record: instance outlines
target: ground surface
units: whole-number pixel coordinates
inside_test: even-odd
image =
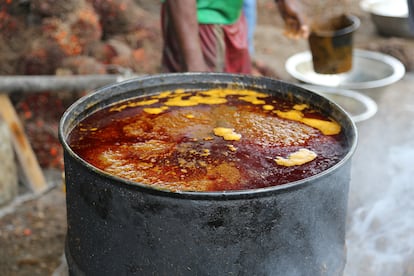
[[[62,177],[59,169],[45,171],[49,181],[50,190],[42,195],[34,197],[23,188],[20,197],[13,203],[0,209],[0,275],[51,275],[60,264],[63,251],[66,227],[65,196]],[[255,38],[256,50],[255,59],[271,67],[284,80],[292,80],[284,69],[284,62],[290,56],[296,53],[307,49],[306,41],[293,41],[284,37],[282,33],[282,25],[273,2],[269,0],[260,0],[259,5],[259,22]],[[413,40],[385,38],[378,36],[368,16],[359,9],[358,1],[354,1],[351,10],[361,18],[362,23],[355,40],[357,47],[362,48],[380,49],[391,50],[387,45],[395,45],[393,53],[400,55],[402,60],[410,71],[412,64],[410,59],[414,55],[406,54],[414,48]],[[154,17],[158,16],[158,6],[152,3],[157,1],[138,1],[153,13]],[[412,275],[407,271],[399,275]],[[159,49],[160,44],[152,46]],[[380,122],[376,126],[380,128]]]

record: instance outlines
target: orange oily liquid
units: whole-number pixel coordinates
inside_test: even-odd
[[[103,109],[86,118],[74,128],[69,137],[69,145],[80,157],[94,166],[110,174],[155,188],[173,191],[218,191],[256,189],[284,184],[303,179],[322,172],[337,163],[346,153],[340,125],[306,104],[292,102],[271,95],[249,90],[225,89],[212,89],[201,91],[167,91],[154,95],[122,102]]]

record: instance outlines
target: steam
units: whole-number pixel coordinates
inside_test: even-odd
[[[414,159],[414,147],[390,147],[389,161],[390,181],[382,194],[377,198],[366,201],[350,213],[350,221],[347,231],[347,265],[343,276],[357,276],[361,275],[368,276],[397,276],[414,275]],[[367,183],[374,191],[376,183]]]

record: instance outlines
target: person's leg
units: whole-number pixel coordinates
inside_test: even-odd
[[[239,20],[230,25],[225,25],[199,24],[199,36],[205,61],[211,72],[220,72],[251,74],[251,63],[247,40],[247,23],[243,13]],[[162,72],[183,72],[184,68],[179,47],[173,32],[172,26],[167,13],[163,6],[161,12],[161,23],[163,39],[164,41],[162,59]]]
[[[199,37],[205,62],[211,72],[224,72],[225,68],[225,51],[224,32],[220,25],[203,24],[199,24]],[[161,24],[163,40],[162,65],[162,72],[185,72],[182,56],[173,28],[172,23],[169,18],[164,5],[162,5],[161,12]]]
[[[165,4],[162,4],[161,9],[161,28],[163,40],[162,56],[161,67],[161,72],[182,72],[183,70],[181,58],[181,54],[175,38],[172,34],[174,34],[173,27],[165,7]]]
[[[224,31],[220,25],[204,24],[199,25],[199,33],[204,59],[211,72],[225,72],[225,52]]]

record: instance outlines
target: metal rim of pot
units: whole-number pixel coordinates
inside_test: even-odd
[[[305,185],[310,185],[317,179],[331,174],[346,163],[352,156],[356,149],[358,137],[356,125],[347,112],[337,104],[329,99],[317,93],[299,86],[286,82],[266,77],[259,77],[246,75],[223,73],[190,73],[170,73],[151,75],[131,79],[115,84],[111,84],[95,90],[74,102],[64,113],[61,118],[58,131],[59,139],[64,149],[72,157],[95,174],[114,180],[119,185],[123,184],[127,187],[136,189],[161,196],[176,197],[192,199],[206,199],[223,200],[247,198],[270,195],[276,193],[282,193],[301,188]],[[156,86],[160,86],[160,82],[153,82],[162,78],[166,86],[170,81],[182,76],[189,77],[201,77],[205,79],[204,83],[211,83],[213,79],[227,80],[227,84],[236,84],[243,85],[243,83],[237,83],[236,80],[249,80],[253,82],[257,82],[259,86],[263,84],[259,83],[265,81],[270,83],[277,82],[285,85],[289,88],[294,88],[296,92],[302,92],[307,93],[316,98],[324,101],[337,110],[345,117],[353,135],[353,139],[348,146],[348,151],[340,161],[331,167],[315,175],[285,184],[262,188],[230,191],[199,192],[195,191],[182,191],[174,192],[167,190],[159,189],[110,174],[90,164],[84,160],[71,149],[67,141],[67,135],[73,127],[69,130],[64,126],[67,124],[77,124],[72,119],[74,114],[78,116],[87,111],[85,116],[92,114],[91,109],[102,107],[106,107],[105,101],[113,98],[112,94],[106,93],[108,89],[116,89],[117,96],[124,95],[122,88],[132,84],[136,90],[145,82],[147,88],[149,84]],[[81,113],[74,111],[81,107],[83,108]],[[137,94],[136,97],[143,96],[143,94]],[[125,98],[120,98],[119,101],[125,100]]]

